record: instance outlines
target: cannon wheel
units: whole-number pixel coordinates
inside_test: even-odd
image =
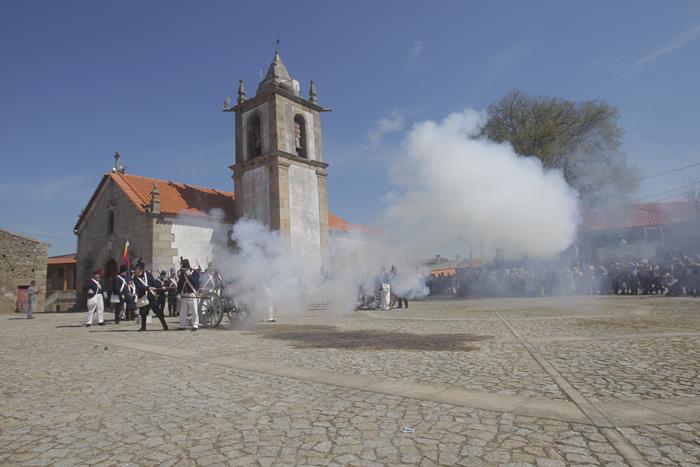
[[[220,297],[216,293],[202,297],[199,301],[198,312],[200,317],[200,321],[203,327],[208,328],[216,328],[220,323],[224,315],[223,303]]]
[[[230,321],[233,326],[233,323],[239,323],[245,321],[249,313],[245,307],[234,306],[230,312]]]

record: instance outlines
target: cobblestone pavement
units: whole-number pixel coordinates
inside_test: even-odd
[[[201,330],[197,333],[153,331],[139,334],[134,323],[82,328],[83,314],[40,314],[31,322],[9,314],[0,316],[0,369],[0,464],[5,465],[215,465],[240,464],[263,465],[515,465],[553,466],[576,465],[700,465],[700,300],[626,297],[583,297],[575,298],[414,302],[408,312],[334,314],[326,310],[311,311],[301,316],[283,316],[277,324],[250,323],[246,330]]]

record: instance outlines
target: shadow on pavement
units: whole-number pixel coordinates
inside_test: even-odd
[[[336,327],[327,326],[278,325],[264,328],[253,332],[264,338],[289,341],[297,348],[328,348],[358,350],[417,350],[440,351],[471,351],[479,348],[467,343],[480,341],[492,338],[492,336],[481,336],[457,333],[445,334],[418,334],[388,331],[370,330],[340,330]]]

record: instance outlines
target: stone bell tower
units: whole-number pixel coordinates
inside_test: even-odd
[[[237,105],[229,108],[228,99],[223,111],[235,112],[235,164],[230,167],[233,172],[237,218],[253,219],[280,232],[287,241],[291,252],[319,268],[328,268],[329,254],[327,191],[327,165],[323,160],[320,113],[329,110],[318,105],[314,82],[310,83],[309,98],[305,99],[300,96],[298,82],[292,79],[281,59],[280,54],[276,51],[265,78],[259,83],[255,96],[248,100],[243,81],[239,84]]]

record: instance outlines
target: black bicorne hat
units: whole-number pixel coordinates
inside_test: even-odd
[[[191,267],[188,259],[182,259],[181,262],[181,269],[191,269]]]
[[[135,269],[145,269],[145,263],[143,261],[139,260],[139,262],[138,260],[135,266]]]

